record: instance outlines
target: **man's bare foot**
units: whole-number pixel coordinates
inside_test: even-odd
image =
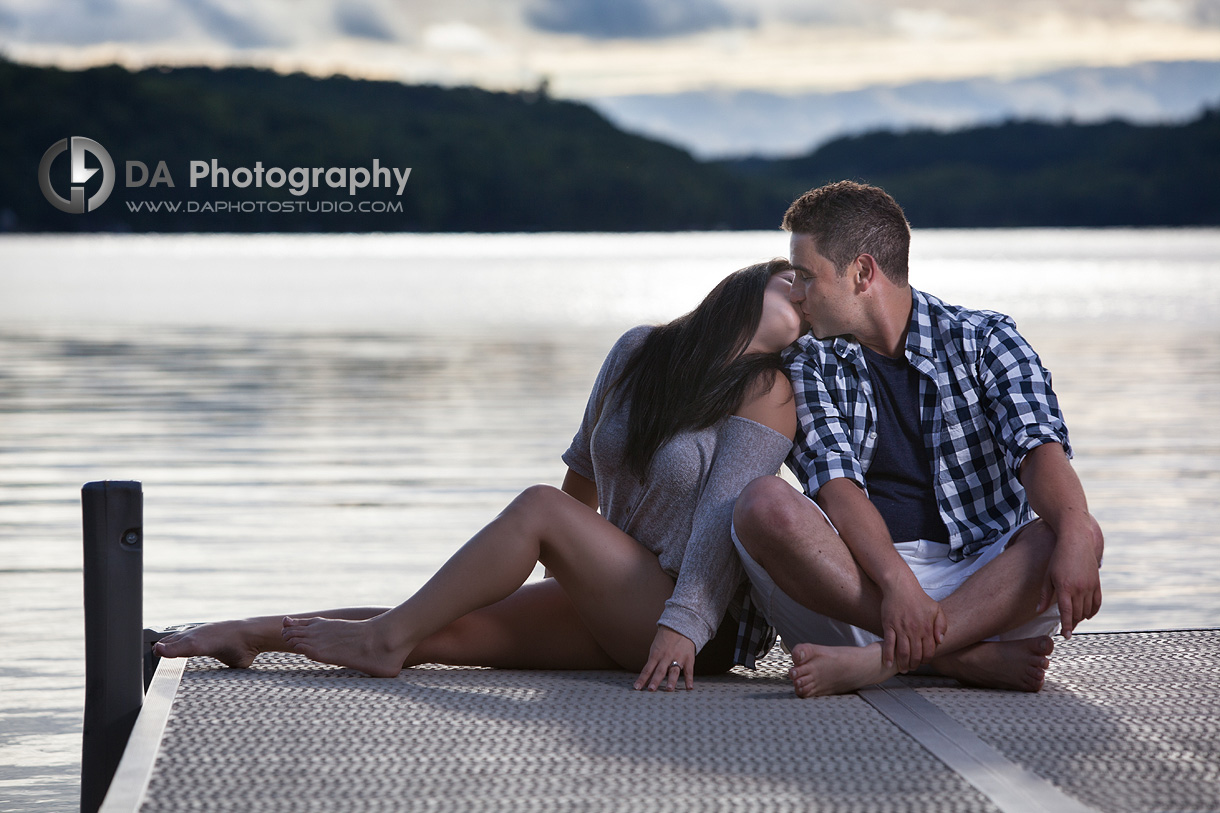
[[[352,668],[375,677],[393,677],[398,675],[411,649],[393,646],[375,619],[359,621],[319,618],[296,619],[286,616],[283,621],[282,637],[290,650],[304,655],[316,661]]]
[[[252,623],[248,621],[225,621],[211,623],[174,633],[162,639],[154,645],[154,652],[161,657],[174,658],[196,656],[210,656],[233,668],[248,668],[257,655],[264,650],[258,645],[258,637]]]
[[[849,693],[865,686],[885,681],[896,674],[895,670],[883,664],[880,644],[875,643],[864,647],[848,646],[825,646],[802,643],[792,647],[793,668],[789,672],[789,676],[799,697],[823,696]]]
[[[983,642],[933,660],[932,666],[937,672],[972,686],[1030,692],[1037,692],[1042,688],[1054,644],[1049,635],[1012,641]]]

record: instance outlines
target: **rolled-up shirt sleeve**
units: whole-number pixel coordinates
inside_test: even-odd
[[[812,498],[828,481],[838,478],[848,478],[864,488],[864,470],[853,446],[851,422],[840,411],[829,391],[823,375],[824,366],[815,348],[797,352],[787,358],[786,368],[794,390],[799,427],[787,464],[800,481],[806,493]]]
[[[997,319],[981,352],[979,364],[979,379],[994,437],[1003,450],[1006,464],[1015,478],[1027,453],[1038,446],[1052,442],[1061,444],[1069,459],[1072,455],[1068,432],[1052,384],[1051,375],[1027,341],[1020,335],[1011,319],[1004,317]]]

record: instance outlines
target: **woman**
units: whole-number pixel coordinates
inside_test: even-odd
[[[788,296],[794,273],[788,261],[779,259],[738,270],[720,283],[695,310],[662,327],[637,327],[620,338],[602,366],[581,426],[563,459],[569,468],[562,488],[531,486],[453,555],[417,593],[396,608],[348,608],[285,618],[274,616],[211,624],[174,634],[156,645],[161,656],[211,655],[236,668],[248,666],[260,651],[290,651],[378,676],[394,676],[405,666],[427,663],[523,668],[639,669],[636,689],[674,688],[681,674],[691,689],[694,675],[731,669],[743,575],[729,536],[733,501],[752,478],[776,473],[788,451],[797,426],[791,387],[779,366],[779,352],[799,336],[801,321]],[[549,579],[525,584],[537,561],[547,568]]]

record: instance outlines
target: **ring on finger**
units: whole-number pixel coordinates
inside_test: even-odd
[[[681,672],[681,665],[675,660],[676,661],[672,661],[669,668],[678,668]]]

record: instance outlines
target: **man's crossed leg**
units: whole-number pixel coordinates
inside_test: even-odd
[[[734,518],[734,536],[753,587],[756,601],[791,649],[795,666],[790,673],[799,696],[814,696],[849,692],[927,663],[935,672],[974,685],[1036,692],[1042,685],[1053,647],[1050,636],[1060,620],[1053,595],[1046,595],[1047,569],[1055,548],[1055,534],[1047,523],[1036,519],[975,555],[955,564],[947,560],[947,546],[934,543],[903,543],[896,546],[929,596],[939,603],[938,637],[908,642],[883,640],[883,591],[863,570],[826,515],[813,502],[776,476],[751,482],[737,502]]]

